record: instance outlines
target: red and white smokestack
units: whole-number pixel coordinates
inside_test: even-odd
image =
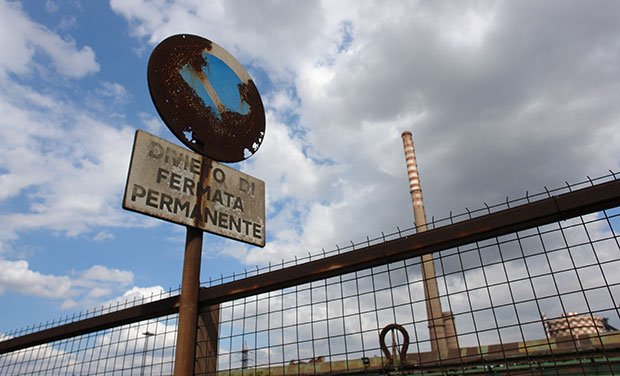
[[[434,263],[432,254],[426,254],[421,257],[422,264],[421,267],[422,271],[426,306],[432,351],[445,350],[458,347],[454,325],[451,312],[442,312],[441,303],[438,288]],[[403,143],[409,180],[410,190],[414,214],[414,219],[417,233],[427,231],[427,225],[421,187],[411,132],[406,131],[402,133]]]
[[[410,190],[414,211],[414,218],[416,226],[416,231],[421,232],[426,230],[426,219],[419,176],[411,132],[405,130],[402,134],[406,160],[406,164],[408,173]]]

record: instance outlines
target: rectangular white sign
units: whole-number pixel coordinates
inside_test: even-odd
[[[159,138],[139,129],[136,134],[123,202],[123,208],[180,224],[195,227],[209,232],[263,247],[265,243],[265,193],[264,182],[198,154]]]

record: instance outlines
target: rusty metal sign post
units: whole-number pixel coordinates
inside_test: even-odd
[[[196,340],[198,325],[198,306],[203,230],[262,247],[265,243],[265,191],[264,182],[216,162],[237,162],[252,156],[262,143],[265,130],[264,108],[256,86],[247,72],[235,58],[215,43],[197,36],[184,34],[169,37],[156,46],[148,62],[148,80],[151,97],[161,118],[175,136],[193,152],[142,131],[137,130],[123,203],[123,208],[184,225],[187,229],[179,311],[174,376],[188,376],[194,374]],[[207,365],[209,373],[216,373],[216,357]],[[217,330],[210,332],[217,336]]]

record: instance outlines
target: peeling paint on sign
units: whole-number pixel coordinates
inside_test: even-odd
[[[206,39],[192,35],[183,34],[169,37],[160,43],[154,50],[149,60],[148,69],[149,88],[154,104],[162,119],[175,136],[193,151],[222,162],[236,162],[246,159],[257,151],[263,141],[265,130],[265,117],[263,104],[256,86],[247,72],[236,59],[221,47]]]

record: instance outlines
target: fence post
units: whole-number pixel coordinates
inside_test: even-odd
[[[196,341],[194,375],[199,376],[211,376],[216,375],[217,369],[218,342],[219,336],[219,321],[220,305],[216,304],[200,309],[198,315],[198,323]]]

